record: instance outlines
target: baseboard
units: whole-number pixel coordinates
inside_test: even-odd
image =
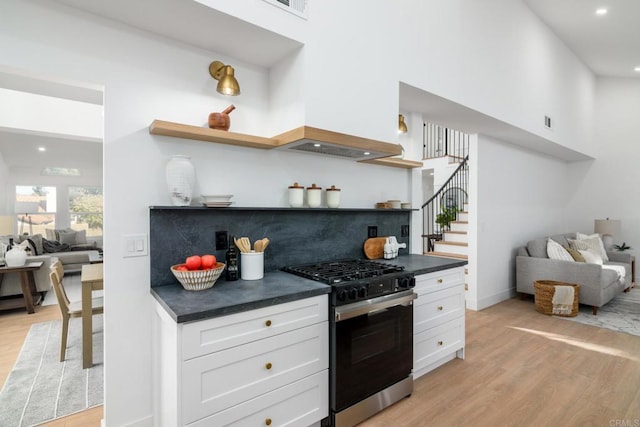
[[[475,304],[477,308],[475,310],[479,311],[494,305],[512,298],[517,294],[515,288],[509,288],[509,289],[484,297],[478,299]]]

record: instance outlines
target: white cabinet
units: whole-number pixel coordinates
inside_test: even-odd
[[[272,425],[309,426],[328,416],[328,296],[323,295],[315,297],[216,318],[181,324],[175,323],[160,305],[156,304],[154,377],[158,380],[155,402],[157,426]]]
[[[417,378],[455,358],[464,358],[465,336],[465,306],[464,267],[459,267],[427,274],[416,276],[416,285],[414,291],[418,294],[418,298],[414,301],[414,353],[413,376]]]

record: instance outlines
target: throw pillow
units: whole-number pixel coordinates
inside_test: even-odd
[[[550,259],[558,260],[569,261],[573,262],[574,260],[572,256],[558,243],[552,239],[550,237],[547,242],[547,254]]]
[[[76,235],[76,244],[87,244],[86,234],[86,230],[75,231]]]
[[[19,242],[30,241],[30,244],[33,249],[32,251],[32,255],[40,255],[44,253],[43,244],[43,238],[41,234],[34,235],[23,235],[19,236]]]
[[[578,250],[569,247],[565,247],[565,249],[572,257],[576,262],[586,262],[584,257],[582,256]]]
[[[609,261],[604,245],[601,238],[598,234],[587,235],[580,233],[576,233],[577,239],[578,241],[585,242],[589,247],[588,249],[597,254],[601,257],[603,261]]]
[[[64,232],[66,233],[59,233],[58,236],[59,237],[58,241],[62,244],[75,245],[76,243],[76,233]]]
[[[53,241],[57,241],[56,235],[54,229],[45,229],[45,236],[47,240]]]
[[[18,247],[22,249],[26,252],[27,256],[31,256],[36,254],[35,249],[28,240],[24,240],[16,245]]]
[[[591,264],[603,265],[603,261],[601,257],[597,254],[588,250],[579,250],[580,254],[584,257],[586,263]]]

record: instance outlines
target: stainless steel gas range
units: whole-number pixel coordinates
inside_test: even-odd
[[[412,365],[413,361],[413,300],[417,297],[412,288],[415,284],[414,274],[404,271],[404,267],[375,261],[355,259],[348,259],[284,267],[284,271],[331,285],[330,304],[330,397],[329,419],[326,424],[337,427],[352,426],[412,393],[413,389]]]

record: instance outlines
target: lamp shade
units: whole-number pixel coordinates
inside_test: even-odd
[[[614,236],[620,234],[621,224],[621,220],[613,220],[606,218],[608,219],[596,219],[594,222],[594,232],[598,233],[603,236],[606,235]]]

